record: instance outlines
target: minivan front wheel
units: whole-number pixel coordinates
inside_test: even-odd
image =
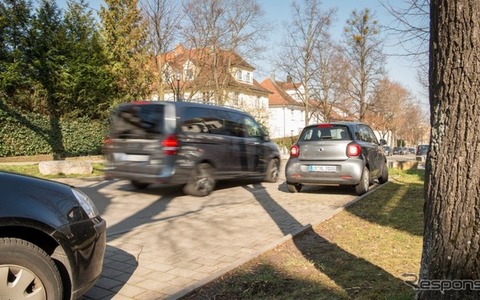
[[[269,162],[267,167],[264,179],[264,181],[273,183],[277,182],[277,181],[279,177],[279,160],[274,158],[272,158]]]
[[[215,186],[214,171],[213,167],[207,163],[203,163],[196,166],[192,172],[188,181],[184,186],[183,191],[187,194],[194,196],[203,197],[209,195],[213,190]]]

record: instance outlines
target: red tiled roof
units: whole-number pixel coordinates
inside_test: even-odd
[[[284,87],[284,83],[275,81],[273,81],[269,78],[268,78],[261,82],[261,86],[272,92],[269,96],[269,105],[272,106],[279,106],[277,105],[283,106],[288,105],[299,106],[303,106],[303,104],[296,101],[285,91]]]

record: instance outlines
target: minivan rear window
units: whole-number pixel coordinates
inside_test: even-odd
[[[300,141],[309,141],[330,140],[350,140],[352,139],[346,125],[329,124],[328,126],[321,126],[309,127],[304,130],[300,138]],[[326,124],[321,124],[324,125]]]
[[[162,134],[164,126],[164,105],[152,104],[126,104],[119,107],[112,116],[111,125],[111,133],[113,138],[134,138],[143,139],[154,138],[159,135]]]

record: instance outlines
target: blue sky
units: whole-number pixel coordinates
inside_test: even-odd
[[[383,6],[381,5],[380,0],[322,0],[322,8],[326,10],[333,8],[337,8],[336,20],[333,24],[331,33],[333,38],[340,40],[346,20],[350,18],[351,12],[355,9],[359,11],[367,8],[371,10],[380,24],[385,25],[392,25],[393,19]],[[387,64],[386,68],[390,79],[401,84],[404,87],[413,92],[418,101],[425,105],[429,102],[425,92],[417,81],[416,76],[417,72],[410,58],[401,57],[397,55],[389,55],[387,59]],[[290,20],[292,0],[257,0],[263,7],[267,19],[275,24],[275,26],[278,30],[274,35],[280,36],[283,28],[283,23]],[[260,82],[274,70],[268,70],[268,67],[264,67],[256,73],[258,73],[255,78]],[[398,48],[388,46],[395,44],[395,41],[387,40],[385,50],[386,54],[398,54]],[[103,0],[87,0],[91,8],[98,9]],[[402,5],[404,0],[397,1],[388,0],[395,5]],[[64,8],[66,0],[57,0],[57,3]],[[272,37],[275,41],[280,39]],[[300,2],[303,0],[296,0]]]

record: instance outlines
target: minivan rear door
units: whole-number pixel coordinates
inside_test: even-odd
[[[167,162],[173,158],[163,155],[161,141],[165,135],[165,105],[159,103],[143,102],[134,102],[120,105],[112,115],[110,133],[111,142],[108,160],[117,171],[126,171],[130,173],[143,173],[151,175],[158,174],[161,168],[170,162]]]

